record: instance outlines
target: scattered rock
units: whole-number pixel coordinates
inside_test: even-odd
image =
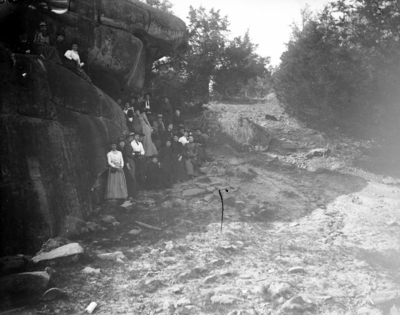
[[[111,224],[115,227],[119,226],[121,224],[118,222],[114,222]]]
[[[86,232],[87,232],[86,223],[85,221],[79,218],[71,216],[66,216],[63,221],[60,234],[61,237],[70,238],[76,237]]]
[[[162,202],[160,206],[164,208],[168,208],[166,209],[172,208],[172,201],[168,200],[167,200],[163,202]]]
[[[165,248],[167,251],[171,251],[174,247],[173,243],[171,242],[167,244]]]
[[[118,262],[123,263],[123,259],[127,259],[121,251],[115,251],[117,252],[109,253],[103,253],[98,255],[98,259],[99,258],[103,260],[109,260]]]
[[[203,281],[204,284],[212,283],[215,282],[218,277],[217,275],[213,275],[206,277]]]
[[[89,230],[95,232],[93,231],[97,231],[101,229],[100,225],[97,224],[93,222],[86,222],[86,228]]]
[[[116,223],[116,221],[115,217],[114,217],[110,215],[105,215],[107,216],[103,216],[101,220],[102,220],[102,222],[110,224],[113,224],[115,221]]]
[[[77,243],[71,243],[57,248],[49,252],[43,252],[36,256],[31,260],[35,263],[37,263],[43,261],[51,260],[61,258],[74,256],[78,255],[83,254],[84,251],[82,247]]]
[[[0,260],[0,277],[15,273],[17,273],[25,271],[31,261],[31,257],[23,255],[18,255],[16,256],[11,256],[1,257]]]
[[[266,287],[264,291],[265,292],[275,299],[282,297],[286,298],[286,299],[291,297],[293,295],[292,291],[292,287],[288,283],[282,282],[274,282],[267,286]]]
[[[240,165],[246,163],[246,160],[245,159],[233,157],[228,160],[228,164],[232,166]]]
[[[206,193],[206,191],[205,189],[195,188],[191,188],[193,189],[189,189],[184,191],[182,196],[185,197],[190,197],[200,195]]]
[[[297,267],[293,267],[289,269],[289,273],[305,273],[305,272],[304,268],[300,266],[295,266]]]
[[[222,304],[226,305],[228,304],[232,304],[236,301],[235,300],[233,297],[224,295],[215,295],[211,297],[211,300],[212,304]]]
[[[132,229],[132,230],[128,232],[128,234],[135,235],[137,235],[141,233],[141,230],[139,229]]]
[[[100,268],[96,269],[91,267],[85,267],[82,271],[82,273],[89,274],[100,274]]]
[[[68,296],[67,292],[58,288],[52,288],[43,293],[42,299],[45,301],[53,301],[53,300],[66,298]]]
[[[285,302],[282,306],[280,310],[281,314],[291,314],[295,315],[302,314],[311,314],[315,313],[316,309],[316,308],[315,304],[306,302],[301,296],[296,296]]]
[[[306,154],[306,157],[309,159],[314,157],[318,157],[321,156],[326,157],[330,155],[331,151],[330,149],[322,148],[317,148],[319,149],[315,149],[308,151],[310,152]]]
[[[119,206],[126,209],[132,207],[133,205],[133,203],[129,200],[125,201],[122,205]]]
[[[175,303],[175,307],[179,307],[189,305],[191,304],[191,301],[186,297],[183,298],[179,300]]]
[[[382,183],[389,185],[398,185],[400,184],[400,180],[399,179],[395,179],[391,177],[386,177],[382,179]]]

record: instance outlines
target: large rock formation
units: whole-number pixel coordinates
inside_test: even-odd
[[[62,29],[66,32],[65,48],[70,49],[71,42],[78,42],[80,53],[86,63],[85,70],[90,74],[93,81],[97,86],[110,95],[114,96],[122,92],[130,92],[139,90],[143,87],[145,67],[175,49],[182,43],[186,30],[185,23],[177,17],[146,5],[137,0],[48,0],[45,11],[42,6],[36,5],[44,2],[32,1],[31,8],[36,6],[36,10],[29,9],[29,1],[0,5],[0,42],[14,42],[22,31],[26,31],[32,39],[40,21],[46,20],[51,37],[55,38],[57,32]],[[51,11],[52,6],[61,4],[69,11],[63,14],[56,14]]]
[[[34,30],[40,20],[46,20],[52,34],[62,28],[66,30],[68,44],[77,39],[80,45],[81,56],[88,58],[90,66],[86,70],[91,76],[94,83],[110,93],[115,93],[123,89],[132,92],[141,88],[143,84],[145,67],[147,63],[161,57],[178,46],[182,40],[186,25],[176,17],[151,8],[137,1],[114,0],[74,1],[69,2],[70,12],[61,15],[28,9],[28,0],[16,5],[12,2],[0,3],[0,50],[1,157],[1,172],[0,255],[26,252],[33,253],[39,249],[42,243],[50,237],[62,234],[66,217],[86,218],[93,208],[94,201],[103,198],[102,184],[107,167],[106,154],[109,149],[109,140],[127,132],[124,115],[113,100],[95,85],[90,85],[69,70],[50,61],[43,60],[34,55],[17,55],[17,65],[13,66],[10,58],[12,42],[20,32]]]

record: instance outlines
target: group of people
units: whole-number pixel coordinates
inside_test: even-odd
[[[65,41],[66,35],[64,30],[61,30],[56,33],[56,39],[51,43],[46,22],[42,21],[39,25],[39,29],[34,36],[33,42],[30,40],[27,33],[22,33],[19,37],[18,41],[11,56],[12,60],[15,66],[18,61],[18,54],[35,54],[46,60],[52,61],[69,69],[85,80],[86,82],[91,83],[91,79],[82,68],[84,64],[81,60],[78,51],[78,44],[73,41],[69,49],[66,48]],[[22,71],[23,76],[25,76],[27,72]]]
[[[135,97],[131,97],[124,105],[118,100],[126,116],[128,128],[131,132],[124,137],[120,137],[115,141],[111,143],[111,150],[107,155],[109,170],[105,199],[119,199],[134,198],[139,190],[148,189],[150,190],[168,188],[176,183],[188,180],[202,174],[200,168],[203,163],[211,160],[205,149],[207,136],[198,128],[194,134],[186,129],[179,110],[173,111],[168,99],[164,98],[164,103],[158,111],[165,114],[152,115],[151,108],[150,95],[139,94]]]

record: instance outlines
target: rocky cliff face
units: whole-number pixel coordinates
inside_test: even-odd
[[[104,172],[107,168],[106,154],[109,150],[109,140],[127,132],[124,115],[115,102],[103,90],[112,94],[123,91],[134,92],[142,87],[146,63],[157,59],[176,48],[182,40],[186,25],[176,17],[158,11],[136,1],[99,0],[95,1],[70,1],[70,12],[61,15],[28,9],[25,5],[18,6],[12,3],[0,4],[0,41],[0,88],[1,151],[0,155],[2,176],[1,185],[0,255],[36,251],[48,237],[65,233],[65,217],[85,218],[92,210],[94,202],[103,196],[102,183]],[[62,28],[66,31],[66,45],[78,39],[81,56],[88,61],[89,67],[85,69],[96,85],[90,85],[67,69],[50,61],[43,60],[33,55],[19,55],[17,65],[13,66],[10,58],[12,42],[24,30],[31,34],[40,20],[46,20],[52,35]]]
[[[93,83],[111,96],[121,93],[140,90],[144,82],[145,67],[175,49],[182,43],[186,30],[185,23],[177,17],[146,5],[136,0],[94,0],[90,1],[74,0],[48,0],[48,9],[44,10],[34,2],[32,3],[36,10],[28,8],[29,3],[0,5],[0,41],[11,42],[15,41],[20,33],[24,31],[32,38],[38,27],[40,21],[46,21],[51,37],[55,38],[58,31],[62,30],[66,33],[65,48],[69,49],[72,42],[78,42],[80,54],[86,63],[85,70],[91,76]],[[63,3],[68,10],[65,14],[56,14],[51,12],[52,4],[59,5]]]

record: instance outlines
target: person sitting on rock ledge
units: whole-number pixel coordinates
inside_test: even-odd
[[[198,153],[197,146],[193,141],[193,136],[191,133],[188,137],[188,142],[185,146],[185,154],[184,152],[186,170],[188,175],[193,179],[196,176],[200,176],[198,175],[201,174],[200,168],[199,170],[200,164],[198,158]]]
[[[76,66],[74,68],[74,72],[79,76],[85,80],[87,82],[91,84],[92,83],[90,78],[89,77],[82,68],[83,64],[85,63],[81,62],[80,57],[78,51],[78,44],[76,43],[72,43],[72,48],[71,50],[67,50],[64,56],[68,59],[74,62]]]
[[[40,22],[40,31],[35,34],[34,41],[34,47],[35,53],[39,55],[44,59],[54,61],[59,64],[62,64],[61,60],[55,47],[50,46],[50,39],[48,34],[47,33],[47,26],[46,22]]]

